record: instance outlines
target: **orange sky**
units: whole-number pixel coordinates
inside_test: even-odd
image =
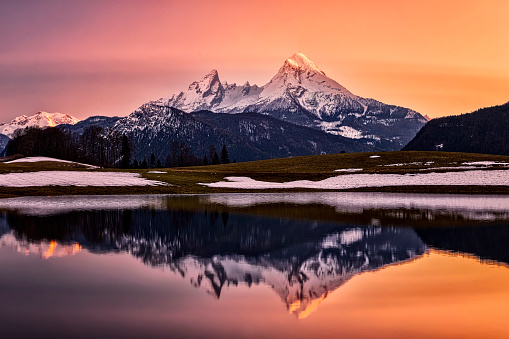
[[[83,118],[92,115],[126,115],[146,101],[156,99],[186,88],[214,68],[218,70],[222,81],[243,83],[247,80],[263,86],[275,74],[286,58],[298,51],[303,52],[330,76],[355,94],[410,108],[433,117],[463,113],[509,101],[509,1],[433,1],[237,1],[42,1],[0,1],[0,120],[9,120],[20,114],[32,115],[39,110],[64,112]]]

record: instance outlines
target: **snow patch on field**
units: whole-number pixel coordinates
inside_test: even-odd
[[[163,182],[150,180],[143,178],[139,173],[113,172],[70,171],[39,171],[37,172],[9,173],[0,175],[0,186],[7,187],[22,187],[45,186],[145,186],[168,185]]]
[[[54,158],[39,156],[35,157],[27,157],[9,161],[4,163],[9,164],[13,163],[38,162],[55,162],[70,163],[89,167],[90,168],[99,168],[96,166],[90,165],[71,161],[58,159]]]
[[[146,173],[151,174],[165,174],[168,172],[162,171],[149,171]]]
[[[476,170],[464,172],[428,173],[406,174],[402,175],[396,174],[350,174],[333,177],[319,181],[314,181],[304,180],[280,183],[274,182],[257,181],[248,177],[226,177],[226,181],[222,181],[214,183],[199,183],[202,185],[210,187],[232,188],[243,189],[289,189],[294,188],[317,189],[347,189],[365,187],[408,186],[467,185],[494,186],[494,185],[509,186],[509,171],[501,170],[492,170],[488,171]]]
[[[502,165],[504,166],[509,165],[509,163],[505,162],[489,161],[477,161],[475,162],[463,162],[462,165],[479,166],[493,166]]]
[[[356,172],[364,170],[361,168],[349,168],[347,169],[341,169],[333,170],[336,172]]]

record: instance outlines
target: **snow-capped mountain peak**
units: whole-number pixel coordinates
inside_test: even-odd
[[[205,75],[203,79],[197,82],[193,82],[189,87],[188,91],[196,91],[196,93],[204,93],[212,87],[215,86],[220,86],[221,84],[219,80],[219,78],[217,70],[213,69],[213,70],[206,75]]]
[[[320,73],[325,76],[326,76],[325,72],[322,70],[313,62],[306,56],[303,53],[299,52],[293,55],[285,61],[285,65],[287,65],[295,69],[308,71],[312,71]]]
[[[186,111],[194,111],[203,109],[207,109],[220,103],[223,99],[225,90],[219,79],[218,72],[214,69],[206,75],[199,81],[194,82],[190,84],[187,91],[176,94],[166,99],[162,99],[159,101],[167,101],[172,102],[172,106],[176,108],[181,106]]]
[[[9,123],[0,123],[0,133],[12,138],[15,130],[19,129],[23,129],[27,127],[53,127],[62,124],[69,124],[73,125],[80,121],[80,120],[68,114],[56,113],[50,113],[42,111],[38,111],[35,115],[31,116],[22,115],[15,118]]]
[[[220,81],[217,70],[210,71],[201,81],[191,83],[188,90],[157,101],[161,104],[179,109],[189,113],[201,110],[208,110],[218,113],[259,113],[269,115],[280,120],[302,126],[318,129],[328,133],[349,138],[362,139],[369,145],[384,144],[387,150],[398,150],[411,139],[427,120],[418,113],[406,108],[385,104],[372,99],[366,99],[354,94],[330,77],[304,54],[299,52],[286,59],[279,70],[268,83],[261,87],[247,83],[241,86]]]
[[[296,100],[309,111],[321,118],[321,114],[319,110],[320,103],[316,100],[324,94],[345,96],[354,99],[358,98],[344,87],[329,77],[313,62],[302,53],[296,53],[286,60],[275,76],[265,85],[260,97],[264,99],[274,100],[282,96],[287,96],[292,101]],[[321,103],[326,104],[331,98],[327,97],[322,99]]]

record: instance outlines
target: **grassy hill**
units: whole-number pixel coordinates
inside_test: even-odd
[[[27,195],[95,194],[175,194],[231,192],[249,192],[249,190],[206,187],[197,183],[210,183],[220,181],[229,176],[248,177],[258,180],[273,182],[285,182],[299,180],[321,180],[338,175],[368,173],[393,174],[463,171],[467,168],[489,170],[508,168],[504,163],[509,164],[509,156],[461,153],[412,151],[400,151],[398,152],[350,153],[308,156],[208,166],[143,170],[95,170],[93,171],[128,172],[135,172],[148,179],[166,182],[168,186],[95,187],[52,186],[38,187],[0,187],[0,197]],[[365,188],[351,190],[366,191],[414,192],[461,193],[509,193],[508,187],[493,186],[489,187],[467,186],[418,186]],[[80,165],[54,162],[19,162],[11,164],[0,163],[0,173],[11,173],[48,170],[92,171]],[[284,191],[311,191],[302,189],[290,189]],[[485,162],[495,163],[486,168]],[[278,191],[282,190],[263,190],[263,192]]]

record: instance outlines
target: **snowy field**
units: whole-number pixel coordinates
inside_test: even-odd
[[[113,172],[70,171],[39,171],[37,172],[9,173],[0,175],[0,187],[21,187],[44,186],[145,186],[168,185],[163,182],[145,179],[139,173]]]
[[[6,164],[19,163],[24,163],[28,162],[32,163],[37,162],[56,162],[67,163],[85,166],[89,168],[94,169],[99,168],[99,167],[91,165],[65,160],[47,157],[38,156],[36,157],[26,157],[6,162],[5,161]]]
[[[346,189],[366,187],[407,186],[468,185],[493,186],[497,185],[504,186],[509,186],[509,171],[505,170],[492,170],[488,171],[478,170],[472,170],[467,172],[426,173],[410,174],[352,174],[342,175],[325,179],[320,181],[314,181],[304,180],[280,183],[274,182],[257,181],[248,177],[225,177],[227,181],[223,181],[212,183],[201,183],[201,185],[217,188],[256,189],[290,189],[294,188],[313,189]]]

